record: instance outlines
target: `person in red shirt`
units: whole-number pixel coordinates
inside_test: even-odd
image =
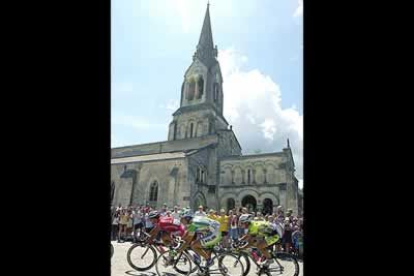
[[[161,216],[158,211],[151,211],[148,216],[151,221],[154,225],[153,229],[149,232],[149,239],[148,241],[150,245],[160,232],[160,237],[164,244],[167,246],[171,245],[173,236],[183,236],[187,228],[181,223],[179,219],[177,219],[172,216]]]

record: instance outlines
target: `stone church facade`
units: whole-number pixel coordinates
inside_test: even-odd
[[[195,209],[200,205],[216,209],[223,208],[227,210],[235,207],[246,206],[251,209],[271,211],[279,205],[292,209],[297,214],[300,208],[298,182],[294,174],[295,166],[289,142],[286,147],[280,152],[250,155],[242,155],[242,149],[231,127],[223,115],[223,81],[217,56],[218,52],[213,42],[209,11],[208,6],[199,41],[191,64],[185,73],[181,91],[180,107],[176,111],[170,124],[167,141],[116,148],[111,149],[111,182],[112,204],[124,206],[146,204],[159,209],[165,202],[170,207],[178,205]]]

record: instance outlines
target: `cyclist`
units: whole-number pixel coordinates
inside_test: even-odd
[[[185,225],[180,222],[181,221],[171,216],[161,216],[158,211],[153,211],[149,213],[148,217],[155,227],[150,231],[149,236],[148,243],[151,244],[156,236],[157,237],[160,233],[160,237],[164,244],[164,245],[168,246],[172,244],[172,236],[183,236],[186,230]]]
[[[185,250],[188,246],[198,254],[202,256],[206,259],[206,266],[208,267],[212,265],[211,251],[206,249],[210,248],[218,244],[222,239],[220,231],[220,224],[218,221],[202,216],[194,216],[191,211],[186,211],[181,218],[181,222],[185,224],[187,228],[187,230],[182,239],[184,242],[178,249],[177,254],[179,254]],[[196,262],[201,263],[196,254]],[[201,238],[198,236],[202,236]]]
[[[264,221],[255,221],[253,215],[249,214],[242,214],[239,219],[239,223],[242,228],[247,229],[247,233],[238,240],[241,241],[245,241],[248,243],[242,247],[250,247],[259,249],[262,255],[266,257],[266,262],[263,263],[263,266],[269,266],[273,261],[269,252],[267,249],[274,245],[279,239],[279,236],[274,228],[270,222]]]

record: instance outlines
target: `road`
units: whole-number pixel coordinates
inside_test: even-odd
[[[156,276],[157,274],[154,267],[149,270],[144,272],[140,272],[135,270],[131,267],[129,265],[126,259],[127,252],[132,243],[128,242],[122,243],[113,242],[112,243],[114,246],[115,251],[111,261],[111,275],[114,276]],[[252,264],[252,268],[248,276],[257,276],[256,270],[253,268]],[[303,276],[303,263],[299,261],[300,271],[299,276]]]

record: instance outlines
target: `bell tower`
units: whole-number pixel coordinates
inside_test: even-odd
[[[199,40],[191,64],[184,74],[184,79],[181,88],[180,108],[173,114],[173,120],[170,125],[169,131],[168,140],[174,140],[198,137],[213,134],[220,129],[227,129],[228,124],[223,115],[223,92],[222,85],[223,81],[219,63],[217,59],[218,53],[217,46],[214,46],[210,18],[209,5],[208,3]]]

